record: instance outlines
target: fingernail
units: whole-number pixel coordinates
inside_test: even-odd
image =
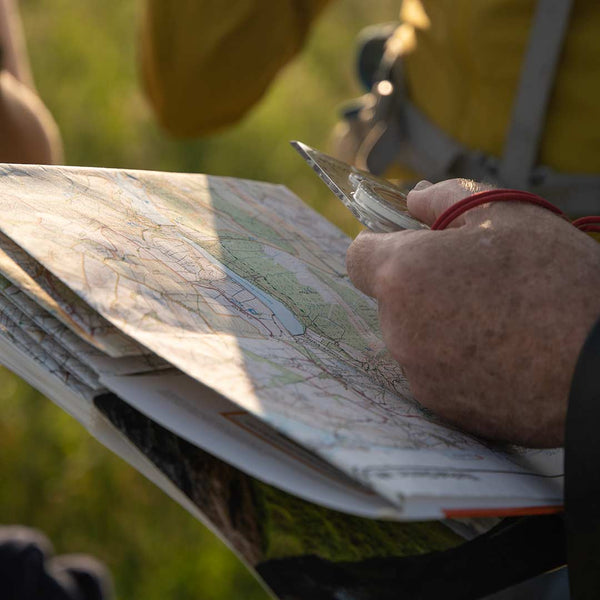
[[[421,180],[413,187],[413,191],[420,191],[429,187],[434,184],[427,180]]]

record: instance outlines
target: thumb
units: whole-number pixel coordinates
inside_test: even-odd
[[[453,179],[434,184],[423,181],[418,183],[409,193],[407,197],[407,203],[409,211],[414,217],[431,226],[440,215],[452,205],[467,197],[491,187],[471,180],[463,179]],[[452,222],[451,226],[455,227],[464,225],[465,221],[462,216]]]

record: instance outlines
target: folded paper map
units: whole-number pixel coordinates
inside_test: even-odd
[[[307,500],[356,515],[402,520],[433,519],[457,516],[517,514],[554,509],[562,504],[562,451],[538,451],[501,447],[478,440],[443,423],[414,402],[401,368],[386,351],[378,325],[376,303],[355,289],[345,273],[344,256],[350,240],[283,186],[199,175],[80,168],[0,166],[0,360],[70,412],[94,433],[99,422],[93,399],[110,391],[165,428],[250,475]]]

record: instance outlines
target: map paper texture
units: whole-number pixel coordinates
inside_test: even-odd
[[[60,320],[79,336],[113,357],[120,357],[141,354],[144,350],[120,332],[93,310],[66,286],[9,239],[0,234],[0,272],[28,295],[43,309]]]
[[[374,493],[361,487],[354,481],[301,446],[295,444],[258,418],[243,410],[210,389],[175,369],[159,373],[130,376],[104,377],[103,383],[131,406],[150,417],[154,421],[200,448],[251,476],[306,500],[343,512],[375,519],[396,519],[400,516],[393,506]]]
[[[72,357],[65,356],[57,357],[50,354],[45,347],[21,327],[21,323],[13,321],[4,310],[5,306],[0,305],[0,337],[27,358],[42,366],[52,376],[62,384],[87,401],[91,401],[101,387],[96,383],[93,387],[87,384],[74,374]]]
[[[95,374],[118,375],[147,372],[152,372],[163,369],[170,368],[170,364],[153,354],[146,353],[139,355],[116,358],[108,355],[86,341],[87,336],[83,339],[44,309],[18,288],[5,278],[0,275],[0,306],[3,312],[10,314],[14,307],[27,317],[45,333],[71,354],[75,356]]]
[[[378,327],[376,302],[354,289],[345,272],[344,259],[349,239],[282,186],[233,179],[192,175],[61,167],[0,166],[0,229],[35,261],[87,303],[105,321],[169,363],[302,444],[396,506],[405,518],[437,518],[453,508],[506,508],[557,505],[562,503],[562,460],[559,452],[508,451],[487,445],[436,420],[414,402],[401,369],[386,351]]]

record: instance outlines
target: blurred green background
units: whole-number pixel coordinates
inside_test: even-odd
[[[211,173],[283,183],[351,234],[359,230],[353,219],[289,147],[288,140],[299,139],[325,150],[339,104],[361,93],[354,79],[354,41],[358,30],[367,25],[396,19],[400,0],[339,0],[324,14],[301,57],[285,70],[266,98],[245,121],[225,133],[209,139],[183,142],[170,139],[156,127],[139,87],[136,70],[136,22],[140,5],[133,0],[20,0],[21,11],[38,91],[55,117],[63,135],[67,164]],[[51,538],[59,552],[89,552],[111,567],[119,599],[265,599],[266,595],[241,564],[213,535],[141,476],[94,441],[77,423],[16,377],[0,368],[0,477],[0,522],[25,524],[43,529]]]

